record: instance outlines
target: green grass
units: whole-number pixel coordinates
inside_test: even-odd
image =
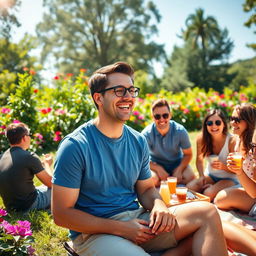
[[[35,242],[32,246],[36,249],[37,256],[53,256],[68,255],[63,247],[63,242],[68,240],[67,234],[68,234],[67,229],[62,228],[54,224],[52,216],[48,211],[33,211],[26,215],[24,215],[13,212],[9,213],[11,218],[11,222],[15,222],[20,219],[21,220],[27,220],[31,222],[31,226],[35,240]],[[193,158],[191,164],[194,171],[196,170],[195,164],[196,144],[196,137],[199,132],[190,132],[189,135],[191,141],[193,152]],[[0,196],[0,208],[4,207]],[[35,184],[38,185],[41,183],[35,178]]]

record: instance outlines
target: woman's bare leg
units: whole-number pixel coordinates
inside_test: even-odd
[[[229,247],[235,251],[238,252],[245,254],[249,256],[253,256],[256,255],[256,231],[250,230],[238,224],[233,223],[224,221],[226,222],[223,222],[223,227],[224,233],[228,246]]]

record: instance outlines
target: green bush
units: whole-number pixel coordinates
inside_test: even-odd
[[[95,117],[96,113],[96,109],[90,95],[87,80],[89,79],[85,75],[85,70],[81,70],[79,75],[75,77],[71,73],[64,75],[60,74],[54,77],[54,86],[37,85],[32,73],[18,74],[19,82],[14,94],[10,95],[7,105],[0,107],[0,152],[4,151],[8,146],[7,140],[4,135],[4,131],[7,125],[12,122],[23,122],[29,125],[33,134],[32,149],[39,153],[56,150],[59,142],[63,137],[85,122]],[[214,108],[221,108],[227,116],[231,114],[232,108],[237,104],[244,102],[251,102],[255,104],[256,97],[255,84],[251,83],[248,87],[240,87],[240,92],[235,92],[230,89],[226,88],[222,94],[212,90],[206,92],[202,89],[197,88],[191,89],[175,94],[169,91],[163,90],[155,94],[145,94],[144,98],[138,98],[136,106],[130,119],[127,124],[139,131],[152,122],[151,115],[151,106],[154,101],[159,98],[166,98],[171,107],[174,120],[183,124],[190,131],[200,129],[203,118],[209,109]]]

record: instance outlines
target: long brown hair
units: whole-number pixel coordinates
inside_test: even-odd
[[[226,135],[228,131],[228,127],[225,115],[224,114],[220,109],[211,109],[205,117],[203,121],[202,132],[202,146],[201,150],[203,154],[204,157],[212,154],[213,153],[212,149],[213,149],[212,137],[208,132],[206,123],[210,117],[216,114],[217,115],[220,117],[224,125],[223,131],[224,132],[222,133]]]
[[[237,111],[238,115],[239,118],[243,120],[247,123],[247,127],[244,131],[240,136],[241,141],[244,149],[246,151],[246,155],[249,152],[250,148],[250,143],[251,143],[255,127],[256,127],[256,109],[253,104],[249,103],[243,103],[243,104],[235,106],[234,110]]]

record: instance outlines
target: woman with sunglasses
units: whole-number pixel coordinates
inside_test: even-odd
[[[229,154],[228,158],[227,163],[229,170],[236,174],[242,186],[238,188],[228,188],[218,193],[215,199],[215,203],[218,208],[225,210],[237,209],[247,213],[252,216],[256,218],[256,182],[255,178],[256,166],[256,130],[255,132],[256,124],[256,108],[252,104],[247,103],[240,105],[236,106],[232,114],[231,121],[232,132],[238,136],[237,144],[235,149],[242,154],[243,158],[242,165],[237,165],[233,153]]]
[[[227,157],[229,153],[234,151],[235,140],[233,138],[228,132],[228,128],[225,116],[221,110],[217,109],[212,109],[205,117],[203,123],[202,130],[198,137],[196,142],[197,146],[196,166],[199,173],[199,178],[188,183],[187,187],[195,191],[200,192],[210,197],[211,201],[215,197],[218,192],[223,189],[229,187],[239,184],[238,180],[235,174],[229,171],[226,163]],[[207,159],[207,165],[204,169],[204,163]]]

